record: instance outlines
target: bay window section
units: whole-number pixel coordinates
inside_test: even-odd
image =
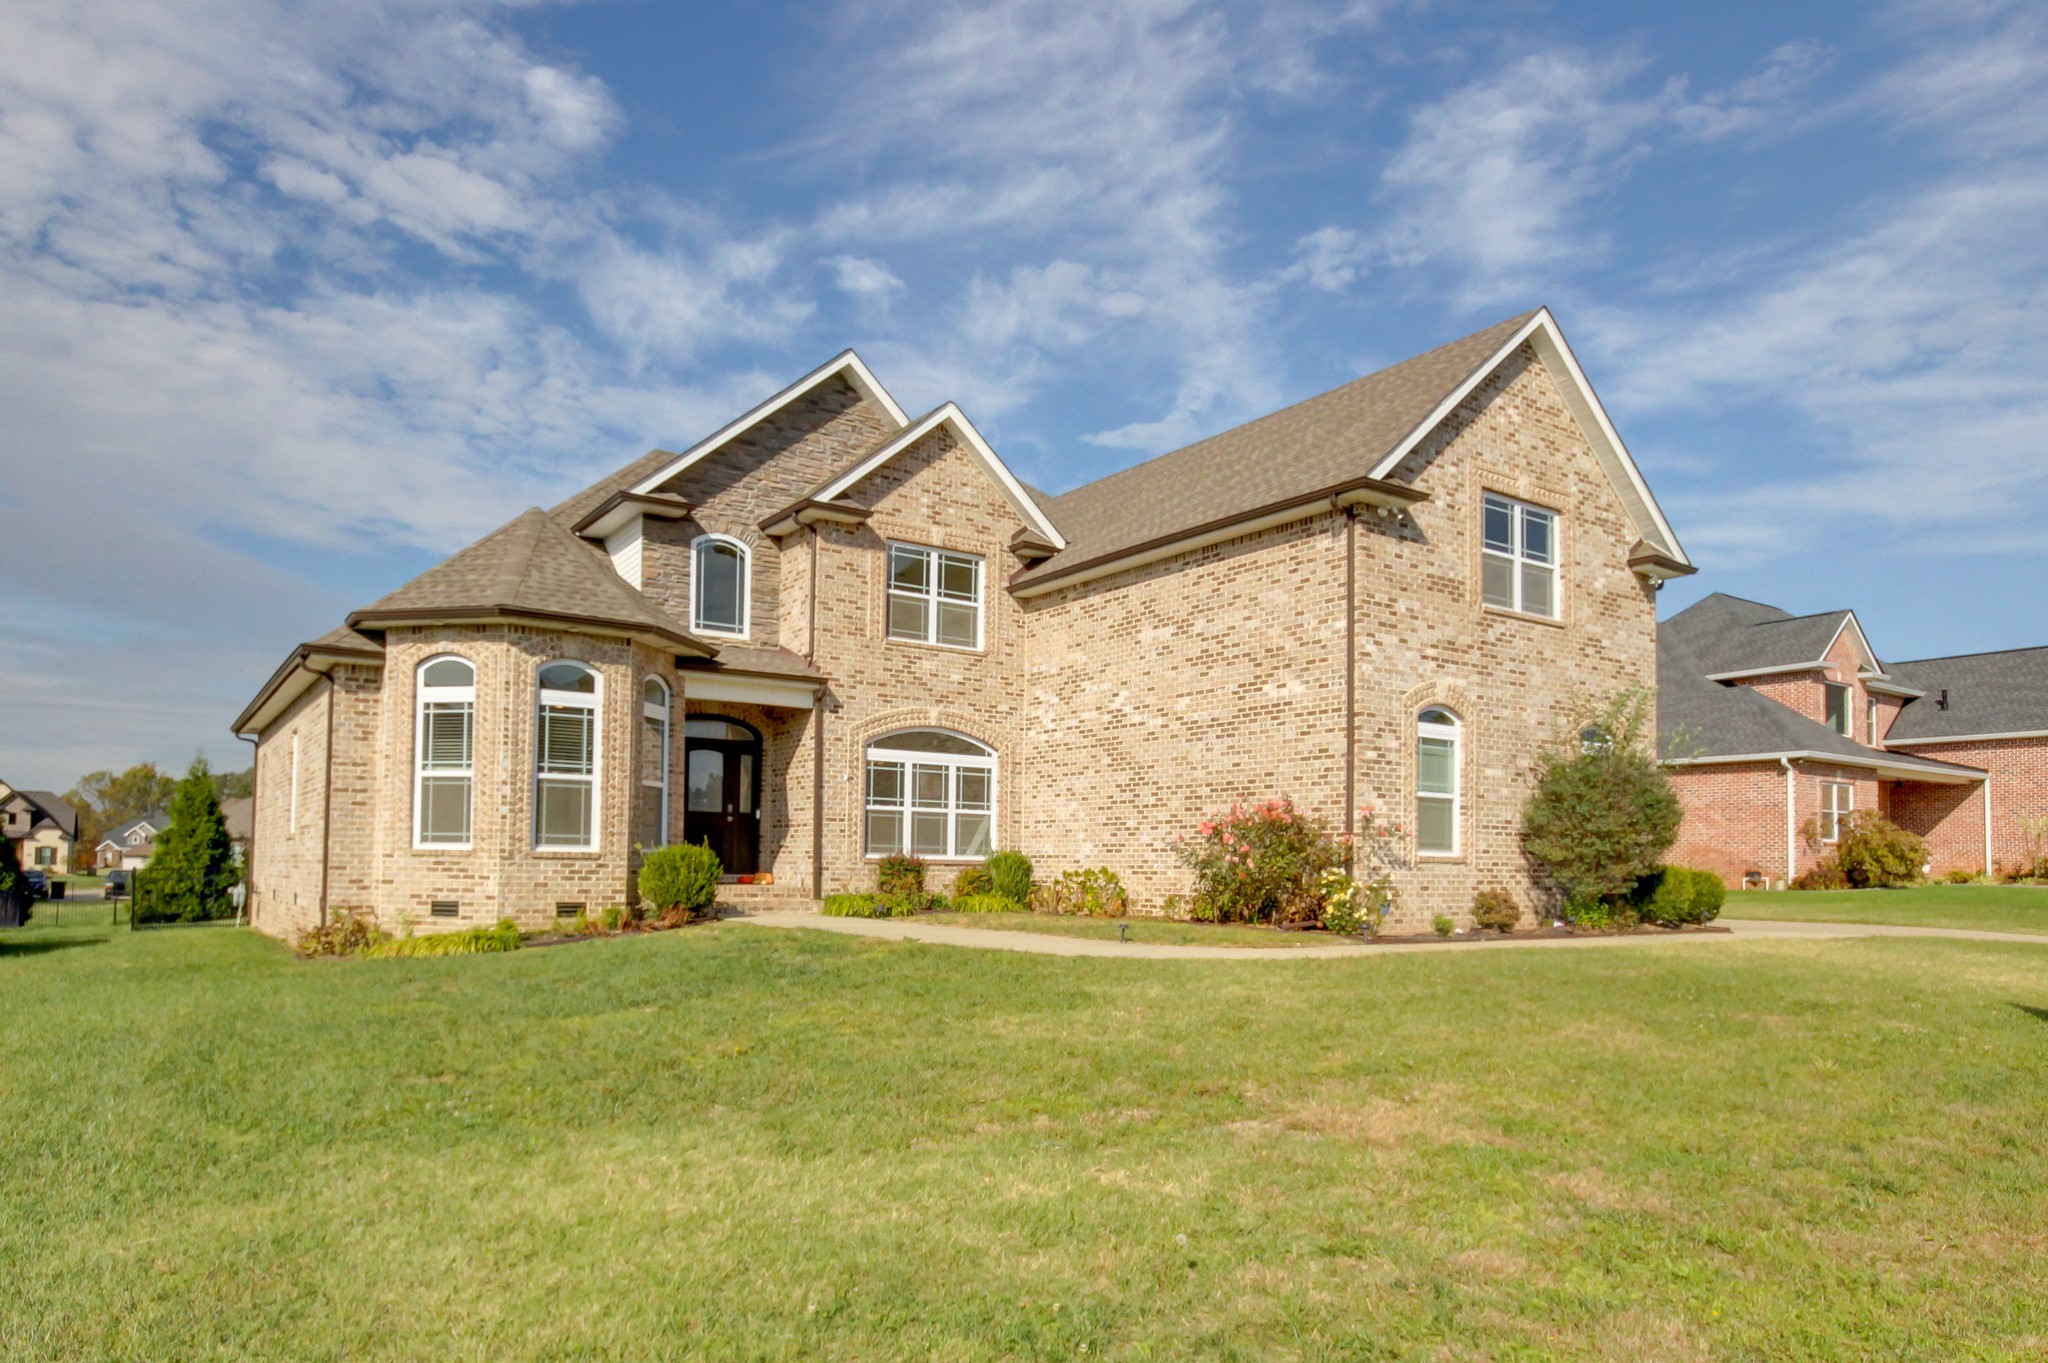
[[[1488,492],[1482,499],[1482,598],[1487,605],[1555,619],[1557,612],[1557,514]]]
[[[899,732],[873,741],[866,754],[866,852],[870,858],[899,853],[944,860],[981,859],[993,853],[997,760],[992,750],[970,739],[938,730]]]
[[[1460,722],[1454,714],[1440,707],[1423,710],[1417,723],[1417,756],[1416,805],[1417,851],[1425,856],[1454,856],[1458,855],[1461,806]]]
[[[911,545],[890,544],[887,614],[887,637],[975,650],[982,646],[982,560],[978,557]]]
[[[534,838],[536,847],[561,850],[592,850],[597,842],[595,793],[598,761],[598,675],[580,662],[558,661],[545,664],[539,672],[534,813]]]
[[[475,676],[473,664],[458,657],[439,657],[423,663],[417,672],[414,812],[414,846],[461,849],[471,846],[473,809]]]

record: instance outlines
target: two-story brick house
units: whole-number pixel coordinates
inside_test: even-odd
[[[655,451],[551,510],[533,509],[293,652],[235,723],[258,742],[251,904],[259,927],[287,934],[342,908],[432,927],[510,916],[526,923],[630,898],[638,847],[708,840],[731,872],[758,877],[734,895],[796,899],[871,883],[873,858],[900,849],[927,857],[937,884],[998,848],[1020,848],[1047,874],[1090,864],[1117,869],[1143,906],[1186,887],[1171,838],[1234,802],[1283,793],[1342,828],[1367,805],[1407,826],[1403,901],[1410,917],[1463,913],[1487,885],[1538,897],[1517,837],[1533,754],[1574,694],[1654,683],[1654,587],[1692,568],[1549,314],[1539,310],[1058,497],[1024,486],[955,405],[912,418],[848,351],[682,453]]]
[[[1728,880],[1790,881],[1831,855],[1841,822],[1856,810],[1875,810],[1926,839],[1934,873],[2020,865],[2036,855],[2026,824],[2048,815],[2048,648],[1882,663],[1853,613],[1845,609],[1797,617],[1767,605],[1716,593],[1662,623],[1659,647],[1659,720],[1667,761],[1687,813],[1672,860],[1715,870]]]

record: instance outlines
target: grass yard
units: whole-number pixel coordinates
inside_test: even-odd
[[[1245,947],[1292,947],[1311,948],[1357,941],[1324,932],[1297,932],[1234,924],[1203,924],[1148,918],[1103,919],[1032,913],[942,913],[920,914],[917,921],[950,925],[1119,941],[1120,927],[1128,927],[1128,940],[1134,943],[1162,945],[1199,945]]]
[[[2048,886],[1968,884],[1915,886],[1890,889],[1774,892],[1764,891],[1730,892],[1722,916],[1741,919],[1849,922],[2048,934]]]
[[[1267,962],[1141,962],[980,952],[730,924],[500,956],[312,964],[233,927],[145,932],[32,928],[0,938],[0,1118],[8,1135],[0,1199],[0,1335],[8,1359],[1788,1359],[2019,1359],[2048,1354],[2048,946],[1920,940],[1745,942]]]

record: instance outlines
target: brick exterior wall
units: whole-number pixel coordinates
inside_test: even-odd
[[[1916,745],[1908,749],[1913,755],[1983,769],[1990,773],[1991,855],[1993,867],[2018,868],[2048,851],[2032,844],[2025,827],[2029,820],[2048,817],[2048,739],[2039,737]],[[1984,866],[1984,802],[1976,787],[1901,787],[1895,805],[1897,822],[1927,839],[1936,874],[1952,869],[1982,870]]]
[[[641,795],[640,688],[650,674],[674,686],[670,837],[684,826],[684,711],[741,719],[763,733],[761,867],[790,895],[866,886],[864,752],[872,738],[911,725],[956,729],[997,752],[997,844],[1027,852],[1043,874],[1106,864],[1124,876],[1141,911],[1190,888],[1170,840],[1230,803],[1284,793],[1339,827],[1344,823],[1346,545],[1356,557],[1356,801],[1413,828],[1416,715],[1436,704],[1461,717],[1462,851],[1449,859],[1403,855],[1401,925],[1424,925],[1438,911],[1465,921],[1476,889],[1506,887],[1526,906],[1546,906],[1518,845],[1535,752],[1578,696],[1655,683],[1653,593],[1625,565],[1637,533],[1544,367],[1524,350],[1475,392],[1399,473],[1430,495],[1406,529],[1366,511],[1351,530],[1336,511],[1024,601],[1006,591],[1019,516],[987,474],[942,427],[846,494],[873,511],[865,525],[826,524],[768,541],[756,523],[847,466],[892,427],[849,388],[831,384],[669,485],[699,507],[689,523],[646,522],[644,589],[687,622],[689,540],[711,530],[752,546],[752,641],[807,654],[831,682],[819,710],[684,700],[671,657],[619,639],[503,626],[392,630],[384,669],[340,669],[266,730],[258,756],[256,923],[283,936],[317,921],[320,901],[427,931],[508,917],[540,927],[558,902],[619,903],[631,897],[633,804]],[[535,669],[555,656],[586,660],[602,674],[600,846],[590,853],[537,852],[531,840]],[[478,667],[474,846],[461,851],[412,847],[414,677],[421,662],[443,651]],[[984,563],[984,647],[970,652],[886,638],[886,546],[892,539],[977,555]],[[1560,512],[1560,618],[1552,622],[1480,604],[1479,503],[1492,490]],[[284,829],[285,764],[294,736],[300,744],[299,828]],[[428,918],[435,899],[461,902],[461,920]],[[948,887],[958,866],[934,865],[932,886]],[[330,792],[335,816],[322,851],[320,824]],[[331,712],[336,746],[331,778],[324,739]],[[823,838],[822,877],[811,870],[815,837]],[[816,762],[823,727],[822,800]]]

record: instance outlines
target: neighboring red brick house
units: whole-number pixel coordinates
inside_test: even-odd
[[[1687,813],[1672,861],[1714,870],[1733,884],[1753,876],[1781,884],[1827,858],[1840,820],[1856,810],[1875,809],[1927,841],[1933,873],[2019,864],[2033,857],[2026,823],[2048,812],[2048,647],[1882,664],[1852,612],[1845,610],[1795,617],[1768,605],[1716,593],[1661,624],[1659,634],[1659,718],[1664,752]]]

